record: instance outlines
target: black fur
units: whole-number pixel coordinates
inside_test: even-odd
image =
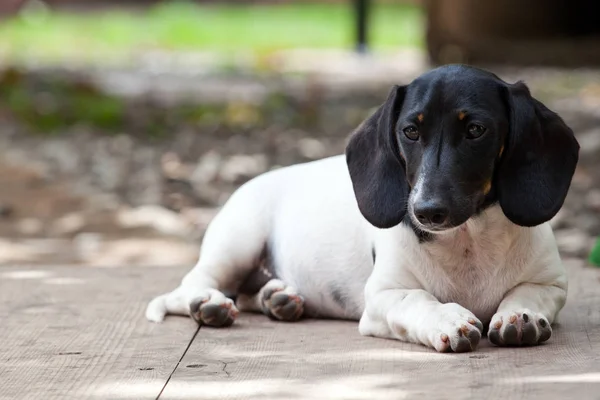
[[[386,102],[368,119],[360,126],[350,140],[346,150],[347,161],[355,193],[360,211],[368,221],[376,227],[385,228],[393,227],[401,222],[406,212],[409,189],[403,162],[397,149],[397,142],[395,138],[395,129],[397,118],[403,103],[405,87],[395,86],[391,91]]]
[[[496,177],[500,204],[506,216],[517,225],[532,226],[538,225],[552,218],[561,208],[569,188],[578,160],[579,146],[571,130],[560,117],[531,96],[526,85],[520,82],[507,87],[506,94],[510,110],[510,130],[506,146],[507,150]]]
[[[436,230],[443,230],[460,225],[492,204],[499,203],[507,217],[517,225],[534,226],[550,220],[562,206],[577,163],[579,147],[572,132],[558,116],[532,97],[524,83],[508,84],[490,72],[462,65],[448,65],[430,71],[406,86],[395,86],[382,106],[355,131],[346,148],[347,162],[359,208],[364,217],[377,228],[390,228],[404,221],[422,241],[431,240]],[[446,219],[436,224],[417,226],[407,213],[409,196],[421,176],[425,180],[418,197],[422,203],[431,203],[449,211]],[[418,131],[418,140],[411,140],[403,131],[411,126]],[[473,126],[484,126],[485,132],[479,137],[472,137]]]
[[[331,293],[331,297],[334,301],[341,309],[345,310],[347,306],[346,299],[346,297],[342,289],[334,285],[333,284],[330,288]]]

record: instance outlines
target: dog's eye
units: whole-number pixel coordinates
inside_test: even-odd
[[[468,132],[467,137],[471,139],[477,138],[481,136],[485,133],[486,129],[484,126],[477,124],[470,124],[468,127]]]
[[[419,133],[416,127],[414,126],[409,126],[405,128],[404,127],[403,131],[406,137],[411,140],[415,141],[419,139]]]

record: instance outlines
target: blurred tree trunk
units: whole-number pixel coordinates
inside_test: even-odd
[[[588,0],[496,0],[492,1],[470,0],[428,0],[425,2],[427,13],[427,44],[430,57],[434,63],[441,64],[454,62],[516,64],[547,64],[571,66],[600,64],[600,14],[594,1]]]
[[[1,0],[0,3],[0,17],[12,15],[16,13],[24,3],[26,1],[24,0]]]

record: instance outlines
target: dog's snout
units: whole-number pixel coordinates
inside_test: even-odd
[[[419,202],[414,205],[414,214],[418,221],[422,224],[428,227],[435,227],[440,226],[444,224],[448,218],[449,214],[449,209],[437,201],[422,201],[424,202]]]

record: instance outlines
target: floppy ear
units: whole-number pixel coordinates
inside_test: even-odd
[[[349,142],[346,149],[346,157],[354,191],[360,211],[367,221],[379,228],[389,228],[399,224],[403,219],[406,213],[409,187],[406,177],[404,163],[401,157],[396,139],[396,124],[405,94],[405,87],[394,86],[384,104],[370,117],[361,124],[354,133]]]
[[[525,83],[519,82],[509,86],[507,92],[510,117],[510,128],[497,176],[499,201],[505,215],[515,224],[529,227],[538,225],[551,219],[561,208],[568,191],[578,161],[579,145],[571,130],[560,117],[531,96]]]

